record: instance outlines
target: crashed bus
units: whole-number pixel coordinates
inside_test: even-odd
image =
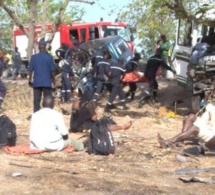
[[[173,63],[176,69],[177,75],[177,81],[179,85],[188,89],[188,93],[192,93],[190,101],[191,111],[195,113],[209,101],[215,98],[215,92],[214,94],[215,84],[215,26],[210,26],[202,24],[199,24],[189,19],[179,19],[177,27],[175,45],[173,51]],[[214,21],[215,17],[215,9],[210,9],[204,16]]]

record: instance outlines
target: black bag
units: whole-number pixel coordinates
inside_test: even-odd
[[[6,115],[2,115],[1,117],[0,115],[0,147],[3,146],[15,146],[16,144],[16,127],[12,120],[7,116]]]
[[[111,118],[107,117],[103,117],[103,118],[97,121],[93,124],[90,132],[89,139],[88,151],[91,155],[92,153],[94,154],[105,155],[114,154],[115,152],[115,146],[113,137],[111,131],[107,128],[108,124],[116,124]]]

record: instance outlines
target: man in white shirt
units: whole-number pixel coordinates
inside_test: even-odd
[[[30,148],[32,149],[36,149],[50,151],[60,151],[66,148],[70,145],[72,145],[76,151],[80,151],[84,149],[84,146],[82,142],[74,140],[69,138],[67,129],[64,122],[63,115],[57,111],[53,109],[54,105],[54,98],[51,96],[46,96],[43,101],[43,108],[32,115],[30,127]]]
[[[196,115],[192,114],[191,114],[183,121],[183,125],[182,132],[174,137],[170,139],[166,140],[161,137],[159,133],[158,136],[158,143],[159,141],[161,147],[167,147],[175,143],[183,141],[188,138],[192,135],[197,135],[202,142],[206,143],[200,147],[200,152],[202,153],[209,148],[215,146],[215,103],[210,103],[206,105],[205,111],[201,117],[197,117]]]

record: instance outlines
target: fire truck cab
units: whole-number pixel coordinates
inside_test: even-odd
[[[118,35],[122,37],[128,44],[133,53],[134,51],[133,36],[126,24],[122,22],[109,22],[101,21],[99,22],[92,22],[88,23],[82,22],[75,22],[70,25],[66,24],[61,24],[58,29],[51,44],[52,48],[52,53],[55,59],[58,59],[55,55],[55,51],[63,45],[61,44],[66,44],[71,47],[72,46],[77,46],[84,42],[95,39]],[[14,32],[13,30],[14,46],[18,47],[22,57],[23,61],[27,61],[27,55],[26,51],[28,40],[26,36],[19,27],[14,26]],[[39,34],[41,33],[41,25],[35,25],[35,41],[38,41]],[[50,32],[52,28],[51,24],[47,26],[47,32],[45,36],[46,41],[50,35],[49,31]]]

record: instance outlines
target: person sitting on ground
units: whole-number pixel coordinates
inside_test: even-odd
[[[211,148],[215,145],[215,101],[214,103],[210,103],[206,105],[205,111],[201,117],[197,117],[195,114],[191,114],[183,121],[183,125],[182,132],[170,139],[166,140],[161,137],[159,133],[158,135],[158,141],[161,147],[165,148],[170,146],[178,142],[181,142],[193,135],[197,135],[205,144],[198,147],[201,153],[204,153],[204,150]]]
[[[97,115],[95,109],[95,105],[92,100],[94,94],[94,90],[86,90],[82,96],[81,97],[81,98],[75,101],[72,106],[72,112],[70,122],[70,127],[69,131],[72,132],[78,132],[82,131],[86,129],[90,129],[92,124],[97,120]]]
[[[30,148],[33,149],[49,151],[60,151],[66,148],[70,145],[72,145],[76,151],[80,151],[84,149],[84,146],[82,142],[74,140],[69,138],[68,131],[66,127],[64,122],[63,115],[57,111],[53,109],[54,107],[54,98],[51,96],[45,96],[43,102],[43,108],[32,115],[30,127]]]

